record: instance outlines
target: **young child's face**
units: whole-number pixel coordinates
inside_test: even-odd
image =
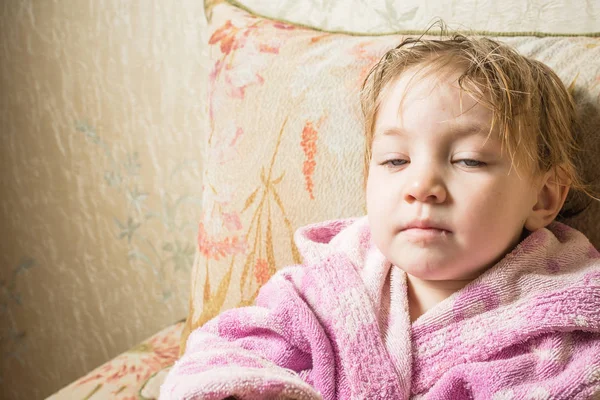
[[[506,152],[501,152],[501,144],[495,132],[487,139],[493,113],[460,89],[457,82],[461,70],[448,69],[437,72],[416,73],[419,67],[408,70],[387,86],[377,115],[367,185],[367,209],[374,242],[391,262],[411,275],[424,280],[466,280],[475,278],[484,270],[497,262],[519,242],[526,219],[537,201],[537,184],[533,176],[511,168],[511,161]]]

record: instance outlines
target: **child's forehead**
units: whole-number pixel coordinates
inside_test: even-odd
[[[404,117],[414,120],[423,114],[425,118],[430,118],[431,114],[424,111],[436,110],[453,120],[447,122],[459,125],[481,125],[486,126],[488,132],[493,119],[493,111],[487,106],[485,94],[464,90],[458,81],[463,71],[457,68],[429,71],[422,69],[412,68],[405,71],[393,80],[385,87],[381,97],[376,117],[376,128],[398,122]]]
[[[418,64],[409,67],[402,71],[395,77],[383,88],[381,97],[383,101],[394,94],[403,98],[413,95],[428,95],[436,89],[442,89],[446,91],[450,91],[457,96],[467,94],[459,82],[459,78],[464,74],[466,68],[452,65],[440,67],[434,65],[424,64]]]

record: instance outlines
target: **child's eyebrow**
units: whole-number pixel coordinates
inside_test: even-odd
[[[464,124],[454,125],[449,131],[454,134],[462,137],[464,136],[468,136],[484,134],[487,136],[490,130],[490,126],[483,126],[478,123],[468,123]]]
[[[447,132],[456,136],[463,137],[483,134],[488,135],[490,128],[489,126],[483,126],[478,123],[464,123],[462,124],[452,124]],[[388,127],[375,134],[375,137],[379,136],[382,137],[397,136],[402,137],[409,136],[404,130],[398,127]]]
[[[392,127],[389,127],[375,134],[375,136],[405,136],[405,132],[401,129]]]

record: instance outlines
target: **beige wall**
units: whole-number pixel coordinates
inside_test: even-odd
[[[0,22],[0,124],[0,348],[1,354],[0,397],[8,399],[41,399],[171,323],[184,318],[187,312],[189,273],[194,256],[197,221],[200,214],[202,116],[204,112],[201,43],[204,39],[202,1],[194,0],[132,2],[111,0],[101,2],[78,0],[58,2],[26,0],[2,2]]]

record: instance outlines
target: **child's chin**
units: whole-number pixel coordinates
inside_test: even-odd
[[[407,260],[400,265],[396,265],[406,273],[421,280],[435,281],[440,280],[449,280],[454,278],[448,276],[448,272],[449,266],[441,260],[436,260],[414,259],[409,261]]]

